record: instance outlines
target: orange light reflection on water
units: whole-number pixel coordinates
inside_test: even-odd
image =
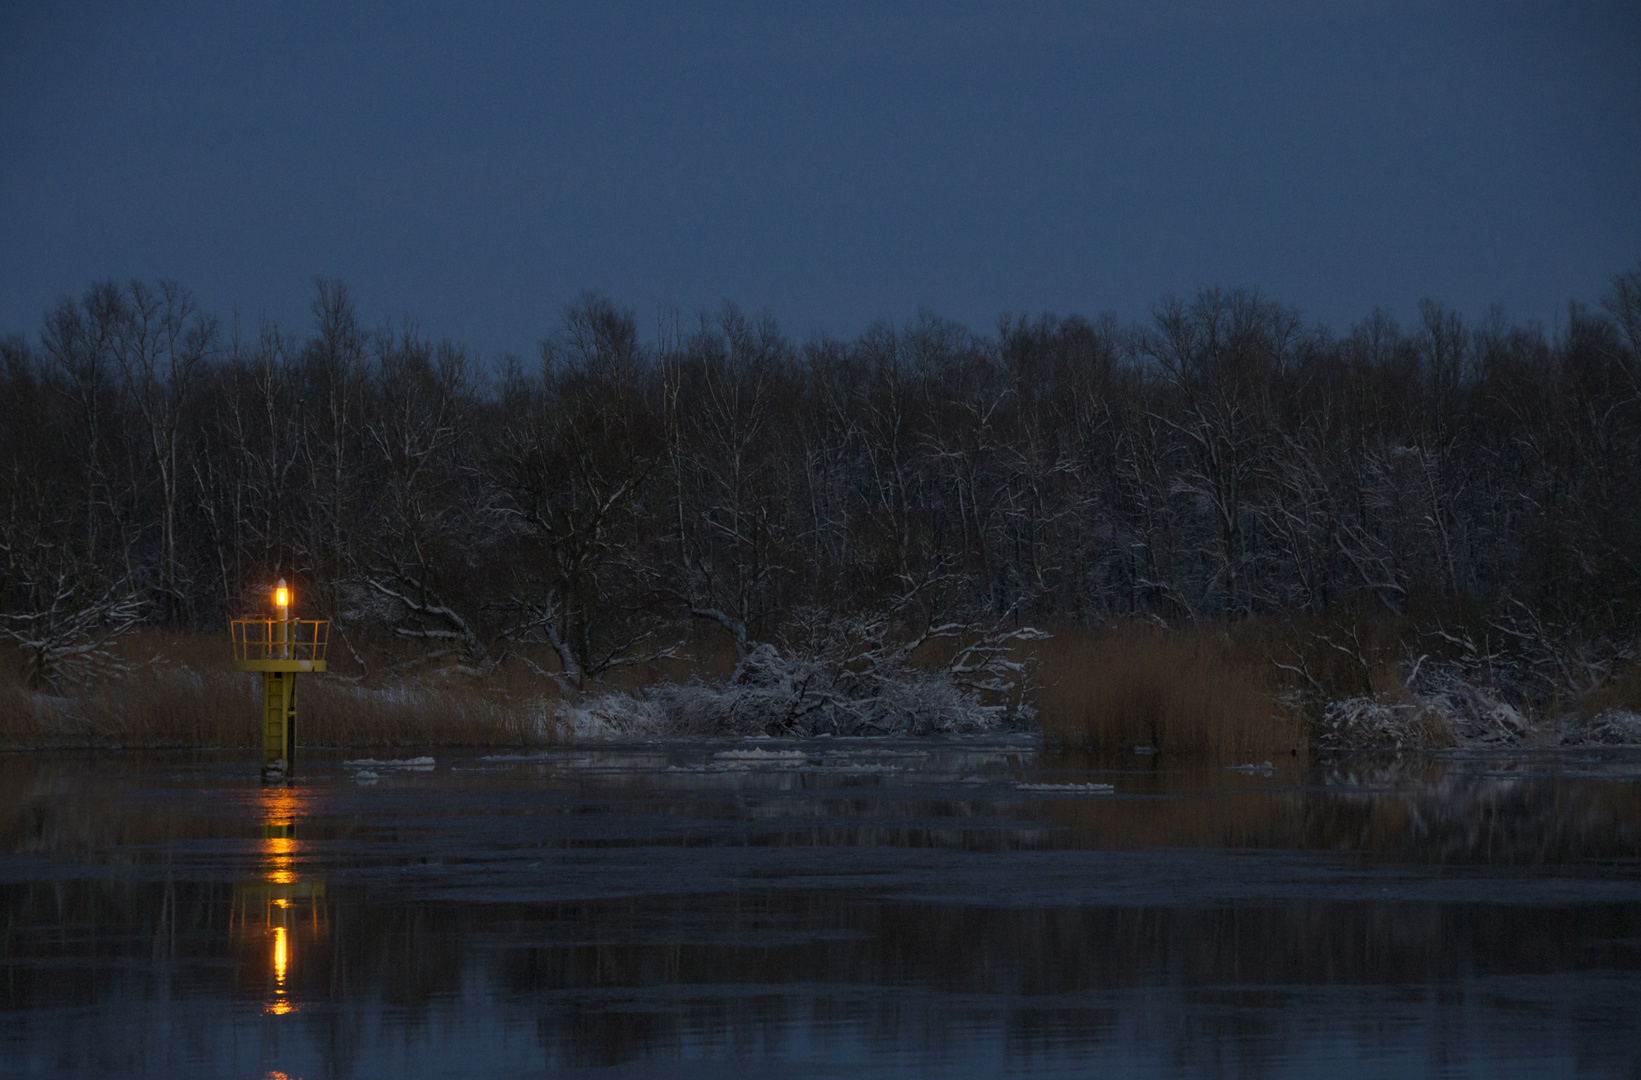
[[[271,884],[288,885],[296,882],[295,859],[299,846],[294,836],[294,820],[299,806],[296,792],[286,787],[263,788],[261,800],[261,815],[264,823],[263,860],[264,875]]]
[[[296,880],[294,869],[296,841],[289,837],[269,837],[264,842],[265,875],[271,883],[280,885],[293,884]]]
[[[289,947],[288,932],[285,926],[275,926],[273,932],[273,967],[275,979],[274,999],[267,1004],[266,1012],[277,1015],[283,1015],[294,1011],[294,1006],[287,996],[286,983],[289,961]]]
[[[276,983],[276,992],[283,993],[288,967],[288,935],[285,926],[275,927],[274,950],[273,960]]]
[[[267,897],[267,923],[272,933],[272,966],[274,981],[272,998],[266,1003],[265,1013],[284,1016],[297,1010],[288,993],[287,982],[292,956],[292,938],[285,923],[293,909],[289,888],[297,885],[296,860],[299,846],[294,834],[294,822],[298,805],[296,792],[286,787],[269,787],[262,791],[261,810],[263,821],[262,874],[266,882],[277,890],[274,895]],[[281,925],[272,925],[277,918]]]

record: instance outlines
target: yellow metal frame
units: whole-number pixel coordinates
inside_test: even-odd
[[[287,620],[260,618],[233,620],[231,624],[234,651],[235,669],[243,671],[275,672],[326,671],[329,620]]]
[[[263,717],[264,745],[262,768],[265,774],[279,773],[289,776],[294,767],[296,705],[295,684],[295,671],[264,671]]]
[[[264,738],[262,769],[264,776],[289,776],[293,770],[296,745],[296,706],[295,675],[300,672],[325,672],[329,620],[233,619],[231,627],[236,670],[258,672],[263,675],[262,722]]]

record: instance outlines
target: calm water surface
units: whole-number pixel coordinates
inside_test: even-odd
[[[749,740],[371,763],[311,753],[291,784],[262,786],[248,755],[0,757],[0,1075],[304,1077],[587,1075],[691,1076],[1641,1076],[1641,755],[1616,753],[1499,757],[1363,757],[1262,771],[1175,768],[1154,756],[1091,764],[1041,758],[1029,740]]]

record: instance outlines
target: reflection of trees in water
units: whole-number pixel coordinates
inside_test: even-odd
[[[1306,777],[1288,774],[1260,787],[1230,772],[1155,774],[1117,780],[1121,793],[1174,796],[1140,801],[1071,799],[1049,801],[1048,819],[1072,828],[1077,846],[1122,849],[1162,847],[1252,847],[1351,852],[1413,862],[1505,866],[1564,865],[1641,856],[1641,799],[1636,799],[1633,769],[1592,776],[1574,769],[1574,759],[1559,761],[1448,759],[1426,755],[1354,756],[1319,765]]]
[[[1641,800],[1633,797],[1641,760],[1613,754],[1454,758],[1425,754],[1352,755],[1322,762],[1306,773],[1280,770],[1267,779],[1218,768],[1122,772],[1097,778],[1115,782],[1119,795],[1150,798],[1056,798],[997,791],[1022,765],[1014,751],[958,755],[924,788],[929,763],[890,760],[886,774],[831,775],[829,758],[819,753],[802,768],[669,772],[666,754],[636,754],[607,763],[594,754],[532,765],[494,781],[496,792],[572,782],[583,792],[607,792],[623,801],[639,791],[698,820],[735,820],[747,826],[736,842],[756,845],[934,847],[979,851],[1058,848],[1249,847],[1355,852],[1408,861],[1513,866],[1641,858]],[[147,782],[124,760],[100,766],[54,759],[0,759],[0,852],[100,859],[132,846],[160,850],[175,838],[244,839],[247,816],[262,822],[302,819],[303,842],[342,844],[378,839],[391,822],[336,817],[317,804],[334,796],[322,789],[286,788],[281,806],[264,806],[259,789],[222,793],[222,814],[199,816],[186,801],[131,799],[128,788]],[[264,836],[259,823],[255,849],[244,852],[244,874],[289,873],[267,861],[288,838]],[[1084,767],[1103,763],[1043,758],[1042,764]],[[989,781],[971,788],[956,782],[976,772]]]
[[[1240,1004],[1213,1022],[1247,1027],[1242,1035],[1273,1034],[1293,1022],[1278,1011],[1246,1010],[1263,992],[1273,1000],[1300,987],[1338,984],[1425,985],[1488,974],[1584,971],[1591,963],[1590,943],[1641,936],[1641,911],[1621,905],[1546,908],[1298,900],[1148,908],[986,908],[951,905],[897,905],[838,891],[763,890],[711,896],[544,906],[431,904],[349,920],[356,930],[332,961],[355,987],[369,987],[422,1022],[457,997],[514,1002],[535,1010],[537,1034],[549,1055],[563,1064],[606,1065],[693,1048],[705,1052],[772,1053],[791,1040],[850,1030],[882,1051],[959,1044],[1002,1012],[1009,1040],[1020,1045],[1091,1042],[1111,1036],[1110,1026],[1144,1024],[1148,1011],[1177,1018],[1199,1005],[1195,988],[1242,987]],[[1158,1044],[1187,1046],[1194,1029],[1152,1021]],[[1102,999],[1101,993],[1156,987],[1159,992],[1136,1014],[1133,998]],[[1632,950],[1603,962],[1608,967],[1641,968],[1641,957]],[[989,1000],[954,1001],[946,995],[980,995]]]
[[[1634,776],[1599,781],[1561,774],[1545,775],[1532,764],[1504,761],[1492,766],[1476,761],[1452,762],[1417,758],[1391,759],[1339,765],[1324,774],[1333,791],[1307,799],[1307,818],[1317,845],[1384,854],[1407,860],[1501,866],[1573,864],[1602,859],[1633,859],[1641,854],[1641,799],[1637,799]]]
[[[246,788],[219,817],[189,816],[186,802],[99,796],[96,784],[40,767],[0,774],[0,852],[111,864],[61,880],[0,884],[0,1002],[8,1012],[94,1004],[110,1017],[157,1000],[184,1003],[164,1022],[205,1032],[233,1009],[321,1046],[335,1074],[383,1039],[433,1038],[446,1022],[530,1024],[551,1062],[590,1065],[679,1052],[770,1054],[791,1042],[851,1038],[884,1052],[960,1046],[980,1027],[1002,1025],[1011,1052],[1025,1058],[1104,1039],[1139,1039],[1158,1053],[1192,1053],[1192,1039],[1236,1039],[1255,1056],[1298,1035],[1282,1002],[1332,986],[1382,985],[1439,1013],[1452,986],[1500,975],[1641,971],[1641,907],[1617,904],[1548,906],[1293,899],[1140,907],[986,907],[902,902],[843,890],[751,889],[733,893],[543,905],[419,902],[407,887],[324,887],[307,873],[316,839],[353,851],[366,825],[312,824],[311,790]],[[809,845],[938,846],[972,851],[1056,847],[1240,846],[1358,851],[1406,862],[1534,865],[1636,857],[1641,823],[1632,777],[1579,777],[1569,756],[1564,775],[1544,775],[1545,762],[1412,757],[1339,759],[1309,774],[1310,787],[1230,773],[1113,777],[1126,792],[1166,798],[1068,799],[983,794],[965,802],[907,790],[823,786],[799,773],[763,777],[767,804],[713,802],[697,774],[667,775],[686,787],[673,804],[656,784],[652,814],[681,806],[750,824],[725,842]],[[239,885],[197,881],[184,839],[236,839],[245,846],[210,871],[239,875]],[[642,775],[589,780],[589,794],[644,785]],[[1334,1019],[1368,1038],[1382,1018],[1371,1012]],[[1580,980],[1570,994],[1603,994],[1599,980]],[[662,842],[628,830],[611,842]],[[88,1038],[63,1020],[64,1044]],[[1641,1043],[1634,1016],[1620,1035]]]
[[[324,792],[298,787],[282,789],[281,802],[270,810],[263,788],[251,786],[211,790],[211,812],[200,814],[198,803],[185,798],[151,798],[154,789],[174,786],[176,761],[162,756],[146,758],[118,755],[91,758],[0,754],[0,853],[49,855],[60,858],[80,855],[101,860],[121,848],[155,849],[160,858],[168,857],[160,848],[183,837],[198,840],[258,840],[240,853],[247,873],[255,873],[263,855],[264,824],[275,819],[286,821],[314,817],[316,799],[324,798]],[[346,825],[305,826],[308,838],[339,839],[349,834]]]
[[[856,1038],[881,1050],[936,1049],[974,1038],[976,1024],[999,1024],[1018,1053],[1143,1034],[1160,1051],[1206,1034],[1252,1046],[1295,1034],[1281,1001],[1325,986],[1400,985],[1399,995],[1439,1005],[1434,985],[1506,975],[1641,969],[1641,951],[1603,944],[1641,939],[1641,910],[1632,905],[1542,906],[1303,900],[1230,902],[1171,907],[1011,908],[891,903],[851,892],[767,889],[717,895],[546,905],[374,902],[358,894],[328,898],[328,918],[316,927],[309,912],[287,929],[291,1015],[268,1018],[335,1054],[338,1069],[385,1034],[411,1039],[451,1021],[533,1023],[542,1047],[559,1064],[597,1065],[680,1051],[773,1053],[790,1041]],[[230,924],[230,912],[246,895],[218,886],[180,882],[104,887],[7,886],[8,963],[65,953],[65,941],[82,940],[81,964],[16,967],[0,986],[8,1010],[97,1001],[108,1009],[166,994],[202,1002],[177,1023],[207,1023],[210,1000],[230,996],[261,1009],[273,980],[270,937],[261,925]],[[1380,1020],[1367,1014],[1331,1018],[1366,1037]],[[215,976],[223,960],[237,965],[231,991]],[[161,957],[151,946],[162,938],[175,946]]]

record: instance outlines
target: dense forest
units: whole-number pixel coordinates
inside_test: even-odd
[[[1342,336],[1255,292],[1214,289],[1158,303],[1149,322],[1008,316],[987,336],[926,314],[903,326],[875,325],[853,340],[790,341],[769,316],[722,308],[647,326],[606,298],[588,294],[565,308],[533,357],[485,361],[410,324],[366,328],[344,284],[318,281],[308,328],[226,326],[175,283],[99,284],[47,313],[37,335],[6,338],[0,382],[0,630],[30,652],[36,680],[57,680],[100,636],[141,623],[203,629],[263,607],[268,583],[282,574],[297,587],[304,616],[325,615],[356,635],[394,635],[474,670],[489,670],[531,643],[558,656],[557,678],[584,687],[620,663],[663,654],[702,627],[720,627],[740,655],[847,615],[858,628],[887,611],[903,626],[1066,626],[1383,613],[1453,625],[1480,620],[1591,640],[1633,641],[1641,611],[1641,267],[1620,276],[1598,307],[1571,305],[1553,333],[1494,315],[1476,323],[1429,301],[1405,327],[1376,312]]]

